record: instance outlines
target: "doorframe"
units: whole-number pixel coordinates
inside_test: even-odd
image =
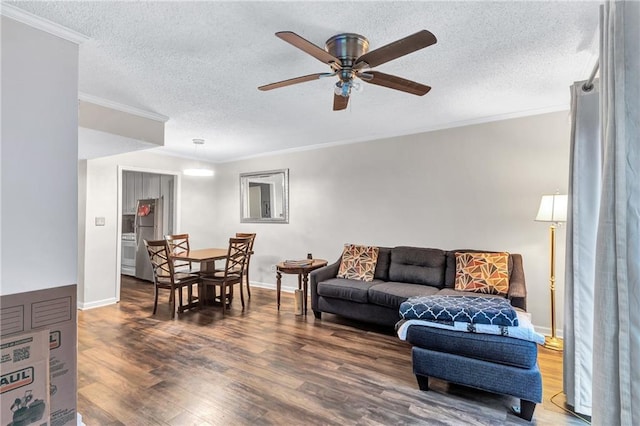
[[[175,180],[174,191],[174,204],[173,208],[174,216],[174,232],[179,234],[180,230],[181,209],[179,207],[181,204],[181,182],[182,174],[180,171],[159,169],[155,169],[144,167],[118,165],[117,180],[117,224],[116,231],[117,235],[116,254],[116,284],[115,295],[116,303],[120,303],[121,285],[121,256],[122,244],[121,240],[122,230],[122,213],[123,181],[123,171],[130,171],[174,176]]]

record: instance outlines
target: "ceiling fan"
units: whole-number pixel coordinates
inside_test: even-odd
[[[312,56],[331,67],[333,72],[317,73],[276,82],[258,87],[261,92],[327,77],[337,76],[340,80],[335,84],[333,111],[346,109],[352,89],[356,90],[360,89],[360,83],[353,80],[357,77],[365,82],[421,96],[430,91],[431,87],[420,83],[370,69],[436,43],[437,39],[432,33],[426,30],[422,30],[414,34],[401,39],[369,52],[369,42],[364,36],[352,33],[344,33],[335,35],[327,40],[323,49],[291,31],[276,32],[276,36]]]

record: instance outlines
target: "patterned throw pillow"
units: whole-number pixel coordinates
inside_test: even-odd
[[[373,280],[379,252],[379,248],[374,246],[366,246],[346,244],[343,251],[342,258],[337,277],[340,278],[345,278],[365,281],[369,282]]]
[[[496,253],[455,253],[456,265],[455,290],[466,291],[489,294],[497,294],[504,295],[508,293],[509,285],[509,274],[508,267],[509,253],[504,252]]]

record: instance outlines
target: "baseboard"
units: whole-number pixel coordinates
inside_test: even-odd
[[[78,309],[83,310],[92,309],[117,303],[116,298],[111,298],[98,301],[86,303],[78,302]],[[276,290],[276,285],[272,283],[267,283],[253,281],[249,282],[252,287]],[[536,331],[546,336],[551,335],[551,328],[542,326],[534,325]],[[282,285],[281,292],[292,293],[297,290],[297,286],[292,286]],[[557,338],[563,338],[562,328],[556,331]]]
[[[271,283],[266,283],[251,281],[250,286],[258,288],[270,289],[271,290],[276,290],[276,285]],[[296,289],[297,291],[297,286],[290,286],[282,285],[281,288],[281,292],[289,293],[293,293]]]
[[[110,299],[105,299],[97,301],[91,302],[86,303],[80,302],[77,303],[77,308],[80,310],[86,310],[100,307],[114,304],[118,302],[119,301],[115,298],[108,298]]]
[[[535,331],[546,336],[551,336],[551,329],[550,327],[546,327],[535,325],[534,324]],[[556,336],[559,338],[563,338],[563,330],[561,329],[557,329],[556,332]]]

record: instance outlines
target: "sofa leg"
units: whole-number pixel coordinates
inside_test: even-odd
[[[317,319],[321,319],[321,312],[319,311],[315,311],[314,309],[313,314],[314,312],[314,317]]]
[[[419,375],[416,374],[416,378],[418,383],[419,389],[422,391],[429,391],[429,388],[428,377]]]
[[[536,405],[536,403],[527,400],[521,399],[520,402],[520,407],[514,407],[515,414],[524,419],[531,422]]]

